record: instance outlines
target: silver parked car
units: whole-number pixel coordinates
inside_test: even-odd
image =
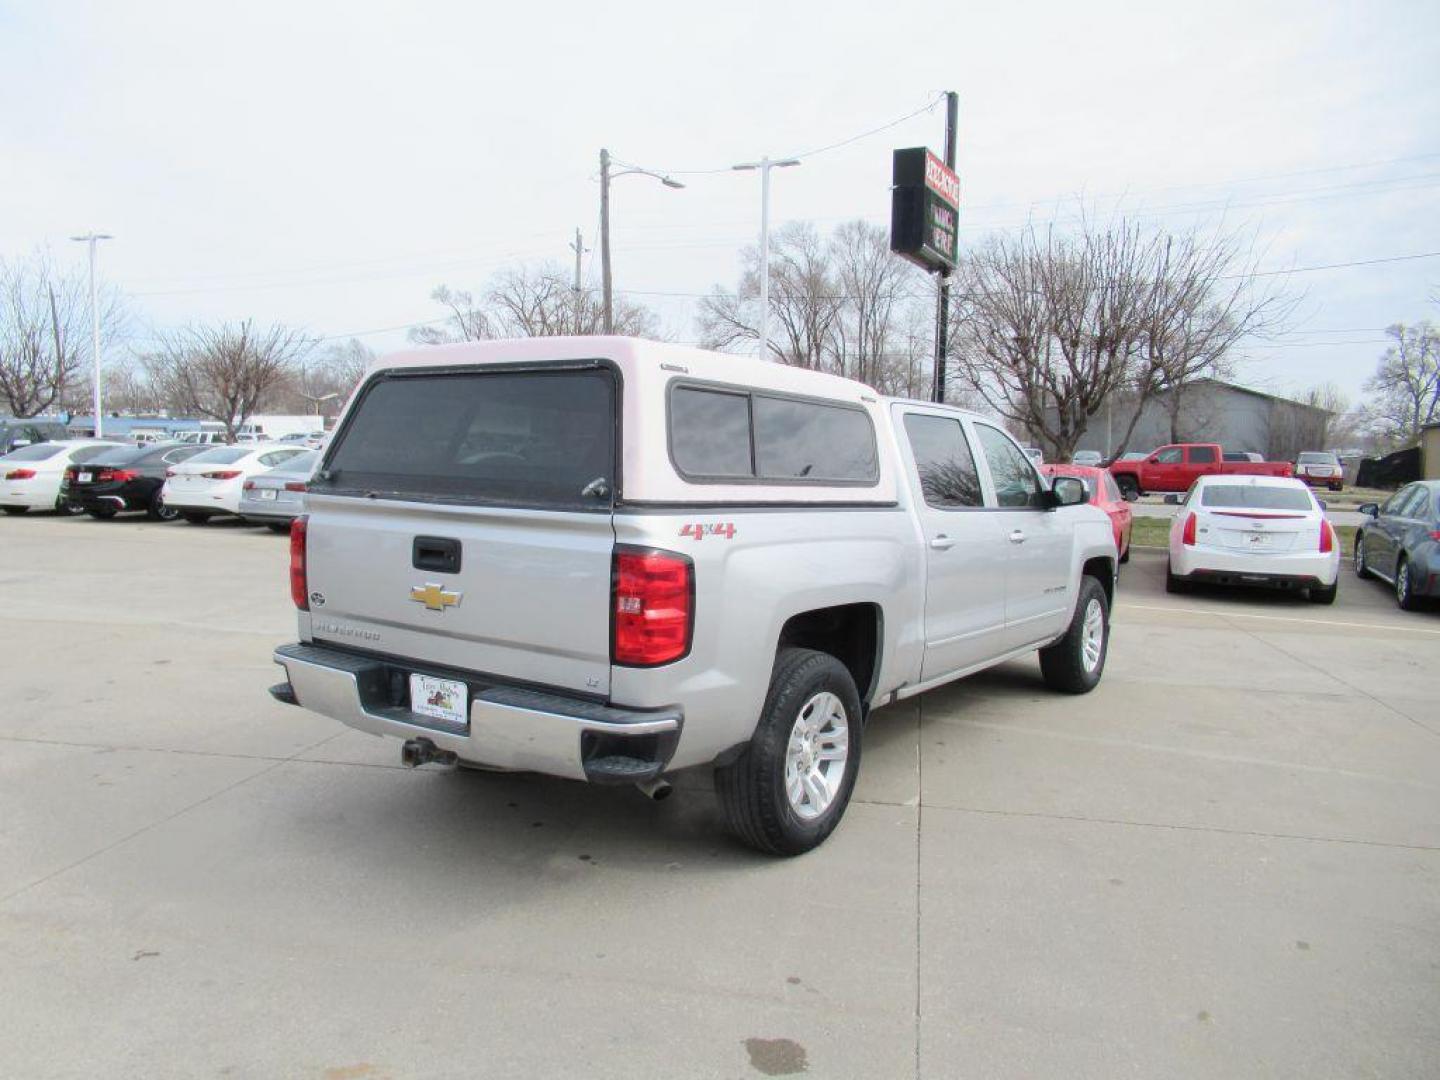
[[[256,475],[244,482],[238,512],[245,520],[268,525],[273,531],[284,532],[289,530],[290,523],[303,512],[307,483],[320,456],[318,452],[310,451],[293,457],[276,468]]]
[[[1073,453],[1071,460],[1071,464],[1090,467],[1100,467],[1103,462],[1102,456],[1098,451],[1090,450],[1080,450]]]

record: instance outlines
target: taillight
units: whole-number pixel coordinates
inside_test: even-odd
[[[242,470],[222,470],[218,471],[206,472],[202,474],[203,478],[214,480],[228,480],[233,479],[242,475]]]
[[[1333,528],[1327,520],[1322,520],[1321,524],[1319,542],[1319,553],[1329,553],[1333,550],[1335,538]]]
[[[290,587],[292,600],[297,609],[303,611],[309,611],[307,561],[307,538],[308,518],[304,514],[292,520],[290,532]]]
[[[304,492],[308,489],[305,482],[286,482],[283,489],[290,492]]]
[[[36,474],[35,470],[22,468],[12,470],[7,472],[5,478],[8,480],[22,480],[34,478]]]
[[[612,658],[614,663],[632,666],[653,666],[672,662],[684,656],[689,651],[694,611],[693,562],[685,556],[665,552],[633,549],[616,549],[612,579]]]
[[[1440,530],[1434,530],[1429,533],[1429,539],[1436,542],[1440,542]]]
[[[1187,516],[1183,529],[1182,536],[1182,544],[1186,546],[1194,546],[1196,542],[1197,524],[1197,517],[1195,513],[1191,512]]]
[[[242,490],[247,491],[251,491],[255,489],[255,484],[253,480],[246,480],[242,486]]]

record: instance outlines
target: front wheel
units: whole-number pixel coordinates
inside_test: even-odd
[[[1396,602],[1400,609],[1408,611],[1416,610],[1420,604],[1414,594],[1408,559],[1402,556],[1396,565],[1394,578]]]
[[[745,844],[770,854],[792,856],[814,849],[834,831],[848,805],[860,763],[861,704],[850,672],[832,655],[807,649],[785,648],[778,654],[764,708],[751,741],[735,761],[715,769],[715,786],[728,829]]]
[[[64,497],[59,497],[56,502],[55,507],[56,512],[68,516],[78,516],[85,513],[84,508],[77,503],[67,501]]]
[[[1116,483],[1122,497],[1126,502],[1133,502],[1141,495],[1138,483],[1134,477],[1127,475],[1117,477]]]
[[[1042,674],[1048,686],[1059,691],[1075,694],[1086,693],[1093,689],[1100,681],[1108,651],[1108,602],[1102,583],[1094,577],[1086,576],[1081,578],[1078,601],[1071,622],[1064,635],[1053,644],[1040,650],[1039,656]]]

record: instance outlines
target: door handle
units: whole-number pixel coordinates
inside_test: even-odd
[[[949,537],[945,534],[937,534],[930,542],[930,548],[938,550],[946,550],[954,545],[955,540]]]
[[[1016,529],[1009,534],[1008,538],[1011,543],[1018,544],[1024,543],[1026,539],[1026,535],[1022,530]]]

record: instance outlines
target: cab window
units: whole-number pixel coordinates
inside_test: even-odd
[[[1041,485],[1040,479],[1032,463],[1016,444],[998,429],[986,424],[975,424],[984,456],[990,471],[998,505],[1003,508],[1027,508],[1037,506]]]
[[[1179,464],[1183,462],[1183,448],[1178,446],[1174,446],[1161,449],[1155,454],[1155,462],[1159,464]]]
[[[906,432],[915,460],[923,496],[929,506],[941,509],[959,509],[982,506],[981,488],[974,457],[959,421],[952,418],[908,412],[904,419]]]
[[[1216,462],[1216,451],[1214,447],[1210,446],[1197,446],[1189,448],[1189,459],[1192,464],[1212,464]]]

